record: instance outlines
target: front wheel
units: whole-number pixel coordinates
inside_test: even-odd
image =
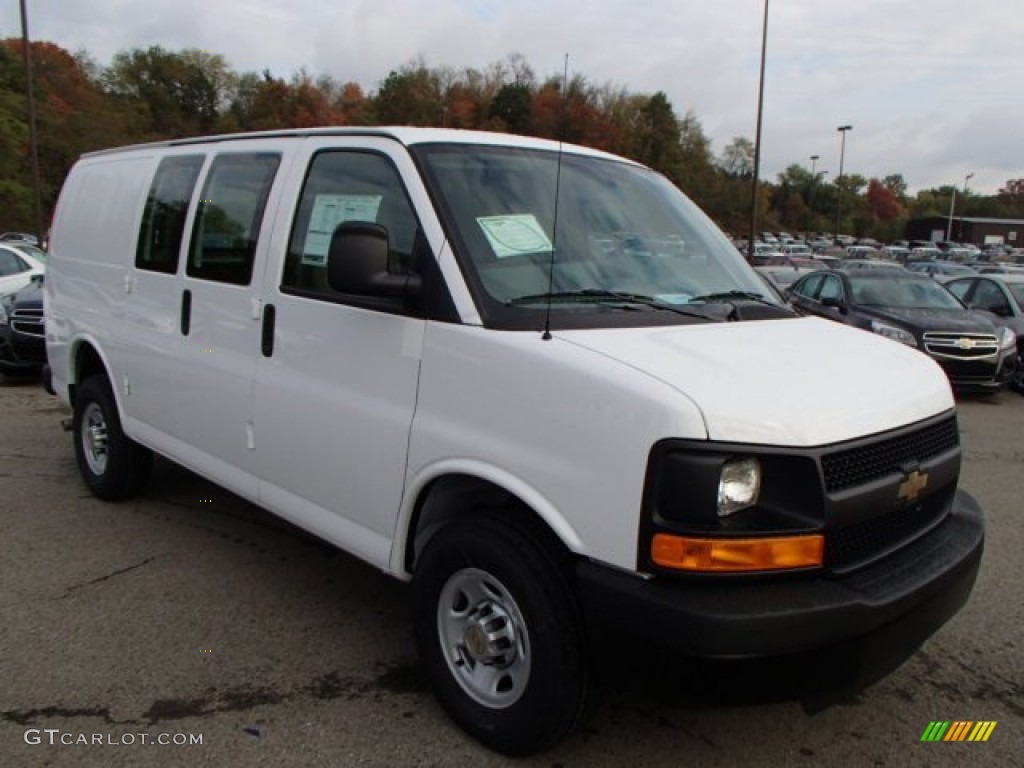
[[[117,500],[127,498],[139,492],[148,478],[152,462],[152,453],[126,436],[122,430],[115,399],[105,376],[94,375],[80,385],[75,398],[73,420],[73,432],[77,463],[84,481],[95,496],[107,500]]]
[[[569,732],[580,716],[586,697],[587,667],[583,635],[576,601],[565,574],[547,548],[520,529],[499,518],[484,515],[468,520],[455,522],[438,532],[426,545],[415,572],[416,632],[420,656],[438,698],[451,717],[464,729],[489,748],[511,755],[522,755],[548,748]]]

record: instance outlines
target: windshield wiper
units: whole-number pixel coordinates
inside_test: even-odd
[[[526,295],[506,300],[506,306],[552,301],[573,300],[577,301],[598,303],[611,301],[629,305],[641,305],[690,317],[717,322],[720,318],[686,309],[657,299],[648,295],[598,289],[582,289],[580,290],[555,292]]]
[[[712,293],[691,297],[690,302],[703,302],[707,303],[722,302],[728,303],[734,300],[748,300],[763,304],[777,308],[784,308],[780,304],[770,301],[760,294],[753,292],[738,290],[727,291]]]

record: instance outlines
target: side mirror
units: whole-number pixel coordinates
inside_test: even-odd
[[[1009,304],[1000,304],[991,308],[990,311],[1002,318],[1012,317],[1013,313]]]
[[[387,229],[379,224],[367,222],[344,222],[337,227],[332,236],[328,252],[327,267],[328,283],[333,290],[343,293],[394,298],[412,298],[419,294],[421,287],[420,276],[409,273],[395,274],[388,271],[389,237]]]
[[[846,313],[846,305],[844,300],[841,297],[832,296],[828,297],[822,297],[821,302],[822,306],[836,309],[843,313]]]

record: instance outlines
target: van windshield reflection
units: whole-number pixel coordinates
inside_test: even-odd
[[[552,311],[580,311],[608,299],[638,298],[653,306],[672,307],[711,303],[714,296],[727,305],[742,297],[779,306],[741,256],[706,216],[661,175],[630,163],[594,156],[555,152],[547,150],[436,143],[415,148],[453,237],[452,245],[465,273],[485,301],[506,312],[531,306],[535,297],[551,298]],[[707,318],[703,310],[684,313]]]

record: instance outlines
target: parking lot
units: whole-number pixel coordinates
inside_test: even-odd
[[[314,540],[252,506],[168,462],[158,461],[148,493],[139,500],[113,505],[91,498],[77,474],[70,437],[60,427],[68,412],[37,386],[0,380],[0,607],[0,766],[206,765],[211,766],[492,766],[512,763],[479,747],[448,721],[426,688],[416,665],[405,586]],[[692,678],[666,670],[664,656],[624,659],[620,668],[602,670],[603,694],[581,729],[554,752],[515,763],[542,766],[885,766],[1020,765],[1024,747],[1024,527],[1021,520],[1024,462],[1024,396],[1008,393],[960,402],[965,461],[962,485],[977,496],[989,516],[986,553],[974,595],[964,610],[903,667],[871,688],[813,716],[792,700],[762,703],[777,696],[758,682],[729,679],[730,701],[709,705],[723,698],[714,679]],[[996,721],[986,743],[921,743],[922,732],[933,721]]]

